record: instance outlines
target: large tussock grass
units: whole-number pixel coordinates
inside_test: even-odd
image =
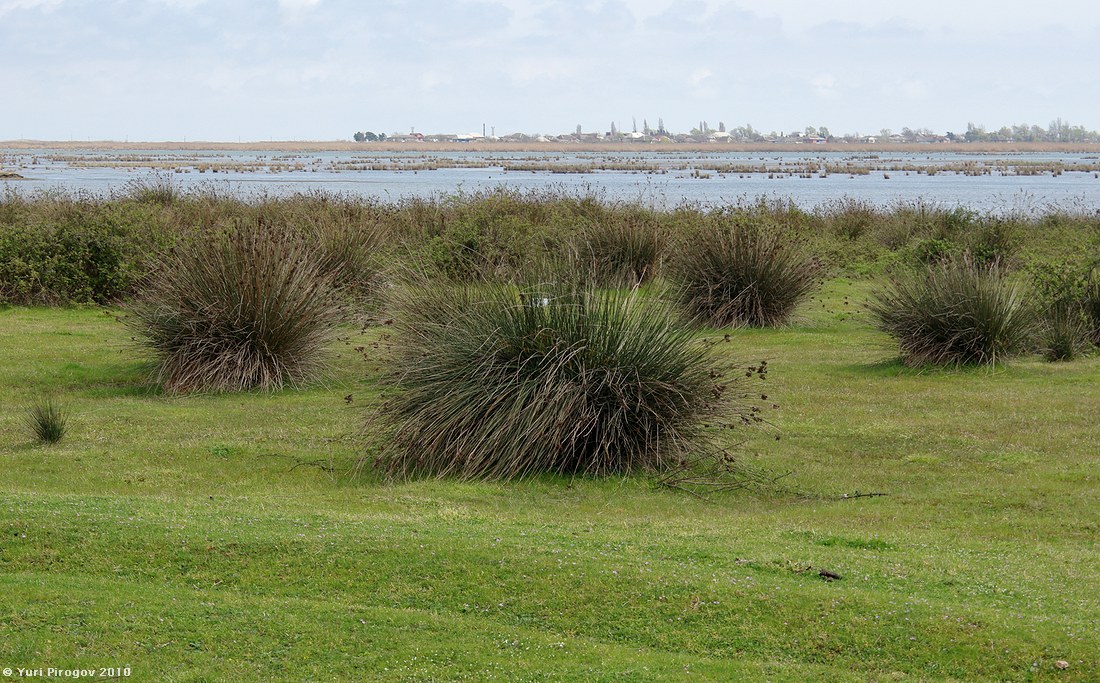
[[[1035,310],[1028,303],[1021,286],[1008,280],[1000,265],[979,265],[968,258],[955,258],[936,263],[896,278],[870,300],[869,309],[878,328],[892,335],[899,344],[903,360],[910,365],[951,365],[994,364],[1027,349],[1032,342],[1036,324]]]
[[[340,299],[333,285],[332,275],[323,270],[316,250],[290,232],[254,225],[185,243],[166,255],[162,267],[153,272],[131,309],[129,322],[141,344],[153,355],[156,378],[168,392],[270,390],[308,381],[322,369],[324,349],[341,317]]]
[[[677,286],[681,305],[686,314],[698,323],[714,327],[740,326],[775,327],[789,322],[796,308],[818,287],[820,267],[817,261],[804,255],[796,241],[773,224],[749,221],[735,215],[728,219],[709,221],[687,235],[678,246],[673,265],[672,278]]]
[[[509,479],[540,473],[600,475],[661,470],[684,465],[703,442],[703,423],[711,419],[737,425],[757,420],[743,390],[744,373],[726,370],[660,300],[638,294],[594,289],[577,283],[517,286],[497,285],[443,288],[413,287],[400,297],[396,313],[398,337],[388,381],[392,393],[378,414],[386,440],[378,463],[392,477],[451,476],[462,478]]]

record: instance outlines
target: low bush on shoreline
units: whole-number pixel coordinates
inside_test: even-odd
[[[1089,339],[1094,344],[1100,347],[1100,263],[1090,270],[1087,278],[1082,300],[1082,304],[1089,323]]]
[[[149,256],[165,243],[165,236],[159,228],[155,210],[150,206],[116,202],[103,202],[81,197],[45,195],[33,201],[10,194],[0,200],[0,302],[28,305],[62,305],[74,303],[107,303],[130,295],[138,275],[149,265]]]

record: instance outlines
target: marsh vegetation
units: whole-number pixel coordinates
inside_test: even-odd
[[[688,668],[706,678],[830,679],[1088,680],[1098,666],[1100,571],[1095,567],[1100,359],[1096,353],[1100,218],[1085,211],[1005,216],[915,202],[884,208],[849,199],[808,210],[770,200],[665,209],[582,194],[495,192],[381,202],[328,194],[251,198],[183,191],[169,183],[133,185],[125,196],[5,195],[0,207],[0,336],[9,360],[0,369],[0,455],[7,473],[0,489],[0,559],[8,612],[0,616],[0,652],[15,661],[85,662],[91,642],[98,657],[127,662],[151,676],[269,680],[311,671],[318,677],[443,678],[678,678]],[[43,394],[70,412],[64,438],[46,448],[21,416]],[[1072,314],[1073,354],[1053,354],[1054,300]],[[683,292],[703,272],[708,300],[737,315],[703,317]]]

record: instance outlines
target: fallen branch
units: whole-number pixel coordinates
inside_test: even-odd
[[[862,492],[858,490],[851,494],[846,493],[839,496],[839,500],[847,500],[859,498],[866,498],[887,496],[889,494],[881,492]]]

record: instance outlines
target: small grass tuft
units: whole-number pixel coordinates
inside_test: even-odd
[[[37,442],[45,444],[52,444],[61,440],[67,430],[68,420],[68,411],[58,402],[54,398],[46,396],[35,399],[26,409],[25,422]]]

